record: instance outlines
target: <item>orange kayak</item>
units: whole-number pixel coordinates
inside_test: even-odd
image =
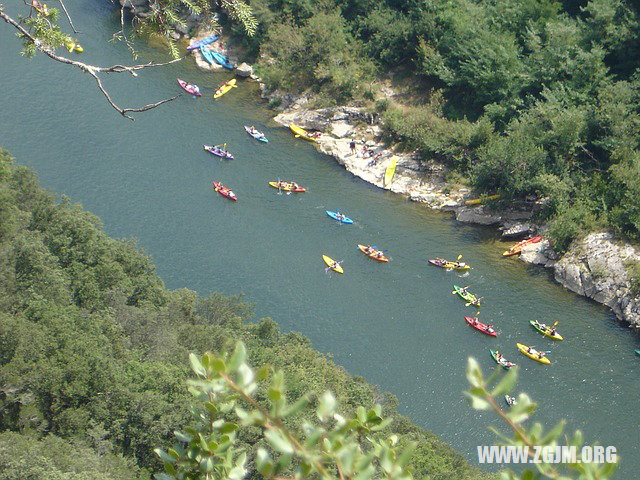
[[[522,241],[510,248],[510,249],[503,252],[503,256],[507,256],[518,255],[520,254],[523,247],[527,245],[537,243],[542,240],[542,236],[535,236],[535,237]]]
[[[383,255],[382,251],[378,251],[376,250],[372,252],[374,253],[369,253],[368,248],[367,246],[360,244],[358,244],[358,248],[365,254],[371,258],[381,262],[387,262],[389,261],[387,257]],[[380,254],[379,256],[377,255]]]

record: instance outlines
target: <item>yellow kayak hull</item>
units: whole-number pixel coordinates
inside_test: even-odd
[[[225,85],[221,87],[215,92],[214,97],[214,98],[218,98],[230,91],[233,88],[237,87],[236,83],[237,83],[235,78],[228,82],[228,85]]]
[[[479,205],[483,203],[487,200],[496,200],[500,198],[501,196],[500,194],[497,194],[493,195],[489,195],[491,196],[465,201],[465,205],[470,206],[475,205]]]
[[[291,124],[290,123],[289,127],[292,132],[298,137],[302,138],[309,141],[315,142],[315,138],[311,137],[308,132],[304,129],[298,126]]]
[[[546,356],[542,358],[538,358],[537,356],[532,355],[528,352],[527,351],[527,346],[523,344],[517,343],[516,344],[516,345],[519,351],[524,355],[540,363],[545,364],[550,364],[551,362]]]
[[[386,187],[390,185],[393,179],[393,177],[395,173],[397,163],[397,159],[394,155],[390,160],[389,164],[386,169],[385,171],[384,180],[384,187]]]
[[[326,265],[336,272],[341,274],[345,273],[344,272],[343,268],[339,265],[337,267],[333,267],[331,266],[335,261],[331,258],[325,255],[323,255],[323,259]]]
[[[382,255],[381,257],[377,257],[376,255],[377,251],[372,254],[367,253],[367,246],[361,244],[357,244],[358,248],[366,255],[371,258],[381,262],[388,262],[388,258],[386,256]]]

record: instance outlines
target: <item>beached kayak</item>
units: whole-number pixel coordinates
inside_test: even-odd
[[[381,262],[387,262],[389,261],[387,257],[383,255],[382,251],[375,250],[372,252],[369,251],[369,247],[366,246],[361,244],[357,244],[358,248],[365,254],[371,258]]]
[[[187,47],[187,51],[189,51],[197,49],[201,47],[202,46],[210,44],[216,41],[221,36],[218,34],[214,34],[203,39],[195,42],[190,45]]]
[[[177,81],[182,88],[188,93],[195,96],[201,96],[201,93],[198,88],[197,85],[191,84],[189,84],[185,81],[177,77]]]
[[[353,220],[337,212],[328,211],[328,209],[326,212],[328,216],[342,223],[349,224],[353,224]]]
[[[212,154],[223,158],[230,159],[234,159],[234,156],[227,151],[219,148],[220,147],[215,146],[203,145],[204,149],[205,150]]]
[[[502,358],[502,360],[499,360],[498,357],[499,351],[497,350],[490,350],[490,352],[491,356],[496,363],[506,369],[508,369],[516,365],[515,363],[505,360],[507,359]]]
[[[296,137],[299,137],[310,141],[315,142],[315,138],[309,134],[306,130],[298,126],[291,124],[289,126],[290,130],[294,133]]]
[[[249,135],[255,139],[262,142],[266,143],[269,141],[268,140],[263,133],[256,130],[252,134],[251,127],[245,125],[244,128]]]
[[[345,273],[343,269],[339,264],[329,257],[325,255],[322,255],[323,259],[326,265],[336,272],[341,274]]]
[[[512,247],[504,252],[503,251],[503,256],[507,256],[518,255],[520,254],[523,247],[527,245],[537,243],[542,240],[542,236],[535,236],[535,237],[522,241]]]
[[[467,270],[471,268],[469,265],[463,262],[457,262],[449,261],[439,258],[435,258],[437,259],[432,259],[428,260],[430,264],[443,268],[451,270],[451,269],[460,270]]]
[[[293,183],[281,181],[279,184],[277,181],[268,182],[268,184],[274,188],[284,191],[290,191],[298,193],[306,192],[306,188],[298,185],[294,186]]]
[[[464,317],[465,321],[474,328],[488,335],[495,337],[497,336],[497,332],[495,330],[491,331],[489,331],[489,326],[483,323],[478,321],[472,317],[466,316]]]
[[[211,51],[211,57],[219,64],[224,68],[231,70],[232,70],[236,67],[235,66],[229,62],[227,57],[224,55],[216,51]]]
[[[552,327],[548,326],[544,324],[539,324],[534,320],[530,320],[530,324],[539,332],[545,336],[550,338],[554,340],[562,341],[563,337],[557,333],[554,335],[551,333]]]
[[[230,80],[218,88],[214,94],[214,98],[218,98],[225,94],[234,88],[238,88],[236,84],[237,82],[235,78]]]
[[[397,160],[396,156],[393,156],[390,160],[389,164],[386,168],[384,178],[384,187],[388,187],[391,183],[396,169]]]
[[[500,198],[502,196],[499,194],[494,194],[496,195],[491,195],[486,197],[465,201],[465,205],[471,206],[472,205],[478,205],[483,203],[487,200],[496,200]]]
[[[475,307],[480,305],[478,298],[473,294],[467,291],[463,291],[461,287],[460,287],[456,285],[453,286],[454,290],[454,293],[456,293],[464,300],[468,303],[472,303]]]
[[[214,58],[212,54],[213,53],[207,46],[203,45],[199,47],[199,49],[204,59],[210,64],[216,63],[215,62]]]
[[[212,183],[214,187],[214,190],[230,200],[237,201],[237,198],[233,191],[228,188],[224,186],[219,182],[212,182]]]
[[[516,343],[516,345],[519,351],[524,355],[534,360],[543,364],[549,364],[551,363],[549,359],[545,356],[544,355],[541,359],[537,354],[538,353],[532,354],[527,351],[528,347],[524,344]]]

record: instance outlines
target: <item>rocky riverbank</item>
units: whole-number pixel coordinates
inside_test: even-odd
[[[382,188],[385,169],[391,157],[396,155],[397,165],[394,181],[387,189],[438,210],[452,212],[459,222],[494,225],[502,231],[503,238],[520,238],[545,230],[544,226],[530,222],[538,206],[534,201],[511,205],[509,210],[497,212],[482,206],[467,206],[464,202],[473,196],[467,188],[452,189],[445,180],[445,171],[442,165],[422,161],[416,153],[400,153],[382,143],[381,132],[376,116],[359,107],[339,107],[319,109],[306,108],[309,99],[263,92],[263,97],[277,96],[284,100],[281,111],[273,120],[283,125],[296,124],[306,129],[321,132],[316,142],[320,151],[335,158],[346,170],[372,184]],[[555,280],[572,291],[610,307],[619,319],[628,322],[632,327],[640,328],[640,298],[632,286],[633,281],[630,265],[636,262],[640,266],[640,252],[631,246],[617,243],[610,233],[594,233],[574,243],[566,254],[560,259],[550,247],[547,240],[524,248],[519,260],[553,269]],[[352,151],[349,144],[356,141],[356,150]]]

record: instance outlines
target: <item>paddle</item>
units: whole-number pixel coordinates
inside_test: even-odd
[[[473,304],[474,305],[478,305],[479,307],[480,300],[484,297],[478,297],[480,298],[476,298],[476,302],[469,302],[465,304],[465,306],[469,306]]]
[[[342,260],[338,262],[335,262],[335,268],[337,268],[345,260]],[[334,268],[334,266],[329,266],[325,268],[325,272],[327,272],[329,270]]]

